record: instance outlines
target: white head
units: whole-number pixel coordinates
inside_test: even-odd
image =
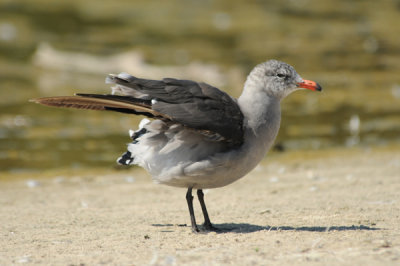
[[[261,90],[265,92],[270,96],[282,99],[294,91],[303,88],[315,91],[321,91],[322,89],[320,85],[313,81],[307,80],[303,80],[293,67],[283,62],[275,60],[270,60],[256,66],[250,73],[247,78],[245,88],[248,89],[252,89]]]

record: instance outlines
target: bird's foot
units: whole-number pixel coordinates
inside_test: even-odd
[[[200,231],[201,231],[205,233],[212,232],[217,232],[215,233],[222,232],[223,230],[218,228],[214,226],[210,223],[205,223],[200,227]]]
[[[197,234],[202,234],[206,233],[201,230],[196,226],[194,229],[192,226],[192,233]]]
[[[217,232],[215,233],[223,232],[223,230],[215,227],[211,224],[202,224],[204,225],[192,227],[192,232],[196,234],[206,234],[210,232]]]

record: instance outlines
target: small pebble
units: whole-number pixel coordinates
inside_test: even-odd
[[[28,255],[26,255],[18,259],[18,263],[26,263],[30,262],[30,256]]]
[[[275,183],[279,181],[279,178],[275,176],[273,177],[272,177],[268,180],[272,183]]]
[[[130,176],[126,176],[128,177],[125,177],[125,181],[128,183],[134,183],[135,182],[135,178]]]
[[[30,188],[32,188],[40,186],[40,182],[36,180],[28,180],[27,182],[26,180],[26,185]]]
[[[88,203],[82,200],[81,203],[81,207],[84,208],[88,208]]]

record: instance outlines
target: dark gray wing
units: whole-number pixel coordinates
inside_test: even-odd
[[[241,144],[243,141],[243,115],[236,101],[226,93],[216,88],[205,83],[200,83],[188,80],[179,80],[170,78],[166,78],[160,81],[154,80],[140,79],[127,74],[122,74],[118,75],[110,75],[107,79],[108,82],[116,84],[121,87],[120,93],[126,95],[140,95],[141,99],[151,101],[151,108],[158,113],[168,116],[171,120],[182,124],[188,127],[219,134],[226,141],[236,144]]]
[[[185,126],[199,131],[211,140],[225,141],[234,146],[239,145],[243,142],[243,115],[237,103],[232,97],[216,88],[204,83],[199,83],[187,80],[180,80],[168,78],[161,80],[154,80],[140,79],[124,73],[117,75],[111,75],[105,80],[109,83],[115,83],[114,92],[119,92],[119,95],[78,94],[75,96],[61,96],[40,98],[32,100],[37,103],[50,106],[75,108],[82,109],[115,111],[125,113],[143,115],[153,118],[179,123]]]

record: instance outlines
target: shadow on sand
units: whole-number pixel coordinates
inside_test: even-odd
[[[370,231],[381,230],[381,228],[376,228],[363,225],[339,226],[302,226],[298,227],[288,226],[263,226],[245,223],[227,223],[223,224],[214,224],[214,226],[220,230],[215,233],[251,233],[261,231],[289,231],[312,232],[319,232],[342,231]],[[163,230],[163,232],[173,232],[173,227],[190,227],[185,224],[174,225],[172,224],[154,224],[151,226],[160,227],[166,227],[167,230]]]

